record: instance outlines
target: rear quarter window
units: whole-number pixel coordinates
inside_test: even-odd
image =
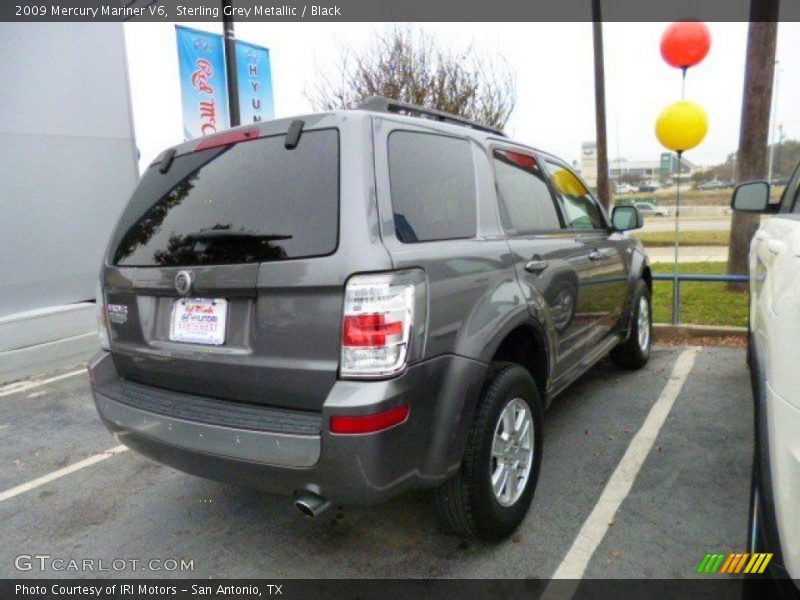
[[[388,145],[390,186],[396,236],[401,242],[410,243],[475,237],[477,229],[476,188],[471,146],[466,140],[434,134],[406,131],[395,131],[390,135]]]

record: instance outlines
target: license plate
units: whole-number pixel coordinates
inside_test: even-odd
[[[174,301],[171,317],[170,332],[170,340],[180,342],[210,345],[224,345],[227,316],[227,299],[186,298]]]

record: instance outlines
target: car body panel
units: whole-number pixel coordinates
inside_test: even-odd
[[[766,428],[765,434],[756,438],[759,452],[768,453],[768,459],[756,465],[770,470],[756,479],[759,485],[770,485],[770,489],[761,491],[761,496],[769,499],[769,507],[773,510],[783,567],[791,578],[800,577],[800,519],[796,510],[800,499],[800,389],[797,385],[796,361],[800,348],[800,248],[800,216],[797,196],[800,185],[800,166],[784,192],[779,214],[763,220],[751,243],[750,256],[750,317],[751,355],[757,364],[751,364],[751,375],[755,379],[756,403],[763,403]]]
[[[111,323],[111,346],[119,372],[129,380],[189,393],[200,391],[213,396],[238,401],[319,411],[338,374],[344,284],[351,273],[389,270],[393,264],[377,232],[372,160],[358,149],[371,145],[370,120],[356,115],[343,120],[320,119],[315,126],[323,130],[335,125],[340,133],[340,164],[349,176],[340,180],[339,203],[348,210],[340,210],[339,243],[333,255],[252,264],[185,267],[106,267],[107,303],[126,307],[129,317],[124,324]],[[229,299],[226,345],[215,347],[169,341],[169,323],[173,304],[179,297],[174,286],[177,273],[188,270],[195,276],[192,296]]]

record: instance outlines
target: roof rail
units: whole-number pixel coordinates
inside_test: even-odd
[[[474,129],[506,137],[502,129],[481,124],[470,120],[466,118],[439,110],[427,108],[379,96],[375,96],[365,99],[356,109],[379,112],[402,113],[413,115],[426,116],[435,120],[448,123],[465,126]]]

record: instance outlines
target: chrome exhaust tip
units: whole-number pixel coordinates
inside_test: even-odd
[[[331,506],[331,502],[328,500],[316,494],[304,491],[295,496],[295,505],[298,510],[307,517],[313,518],[321,514]]]

